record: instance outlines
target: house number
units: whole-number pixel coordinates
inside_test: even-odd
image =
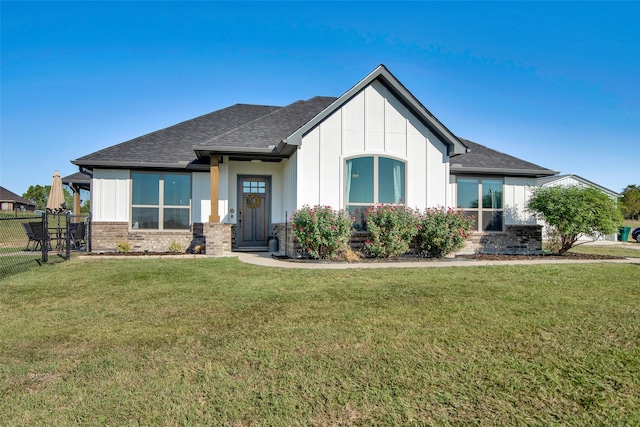
[[[247,207],[252,208],[259,208],[261,205],[261,199],[259,195],[255,193],[252,193],[247,196]]]

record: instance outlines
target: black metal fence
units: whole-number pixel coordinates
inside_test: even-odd
[[[76,216],[69,213],[63,214],[46,213],[38,215],[20,212],[16,213],[0,215],[0,281],[8,276],[48,263],[69,260],[72,252],[91,251],[91,224],[90,217],[86,215]]]

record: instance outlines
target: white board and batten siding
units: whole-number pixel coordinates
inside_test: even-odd
[[[539,222],[527,210],[527,204],[533,190],[536,186],[536,178],[505,177],[504,184],[504,205],[505,225],[535,225]]]
[[[238,200],[238,176],[258,176],[269,177],[271,180],[271,223],[280,223],[285,221],[283,202],[285,191],[283,191],[283,173],[287,160],[283,160],[279,162],[258,162],[236,161],[227,161],[228,169],[224,171],[226,175],[223,182],[223,169],[220,170],[220,205],[225,204],[224,212],[220,207],[221,222],[237,224]],[[229,212],[230,208],[234,210],[234,214]]]
[[[285,206],[299,208],[305,205],[328,205],[335,209],[345,209],[344,190],[345,163],[348,158],[371,155],[387,156],[406,162],[406,205],[421,209],[428,207],[449,206],[451,202],[451,186],[449,182],[449,160],[445,144],[434,135],[397,99],[379,81],[374,81],[333,113],[305,136],[297,152],[290,160],[293,164],[285,168],[286,183],[285,188],[295,193],[295,201],[285,195]],[[292,174],[295,169],[296,179],[292,179]]]
[[[130,170],[112,169],[94,169],[91,187],[91,204],[92,220],[98,222],[129,222],[131,197]]]
[[[92,213],[92,220],[98,222],[129,222],[131,209],[131,171],[124,169],[94,169],[91,197]],[[195,172],[191,174],[192,196],[192,222],[207,222],[210,214],[210,176],[208,172]],[[226,174],[223,172],[226,166],[221,165],[221,193],[226,194]],[[219,202],[220,216],[228,211],[228,197]]]

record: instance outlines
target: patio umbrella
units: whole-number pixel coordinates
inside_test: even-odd
[[[62,180],[60,176],[59,171],[56,170],[53,176],[52,183],[46,207],[52,212],[63,212],[66,208],[65,199],[62,186]]]

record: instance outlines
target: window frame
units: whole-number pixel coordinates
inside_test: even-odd
[[[130,209],[129,230],[139,232],[161,232],[165,231],[176,232],[181,232],[191,230],[193,224],[192,219],[193,187],[193,178],[191,173],[178,172],[166,171],[168,172],[158,171],[144,171],[130,170]],[[158,204],[134,204],[134,174],[141,175],[158,175]],[[165,177],[168,175],[176,175],[189,177],[189,202],[185,205],[181,205],[165,204]],[[144,208],[157,209],[158,215],[158,228],[134,228],[134,221],[133,210],[136,208]],[[185,228],[164,228],[165,209],[179,209],[187,211],[188,217],[188,226]]]
[[[407,206],[408,180],[408,162],[404,159],[399,158],[383,154],[365,153],[344,158],[343,166],[344,168],[342,189],[343,193],[344,208],[348,213],[350,207],[369,207],[383,204],[387,205],[402,206]],[[373,158],[373,202],[349,202],[346,188],[349,177],[347,175],[347,162],[353,160],[362,158]],[[389,159],[403,164],[404,168],[403,186],[402,190],[403,196],[400,203],[380,202],[380,184],[379,186],[380,159]]]
[[[456,176],[456,184],[455,205],[457,209],[461,209],[465,211],[465,213],[475,215],[477,224],[475,232],[480,233],[504,233],[505,227],[505,181],[504,177],[481,176]],[[477,180],[478,190],[477,194],[478,206],[477,208],[471,208],[459,206],[459,185],[460,181],[465,179],[470,180]],[[501,208],[484,207],[482,203],[484,194],[483,193],[483,181],[500,181],[502,190],[501,197]],[[500,230],[484,230],[482,227],[484,215],[493,213],[498,211],[501,215],[501,226]]]

